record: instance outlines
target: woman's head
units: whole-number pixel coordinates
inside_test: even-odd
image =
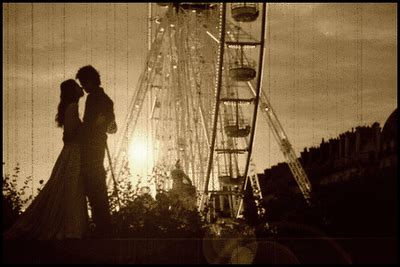
[[[70,79],[61,83],[60,88],[61,93],[60,94],[60,102],[58,106],[58,112],[56,116],[56,121],[58,126],[61,127],[64,125],[64,119],[65,111],[69,103],[77,103],[79,100],[84,94],[82,89],[76,81],[72,79]]]
[[[84,94],[82,89],[76,81],[72,79],[70,79],[61,83],[60,87],[61,93],[60,97],[61,101],[64,101],[69,103],[72,102],[77,102]]]

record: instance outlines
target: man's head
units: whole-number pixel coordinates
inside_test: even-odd
[[[92,66],[90,64],[79,69],[76,75],[76,79],[78,79],[80,83],[83,88],[87,93],[91,93],[95,91],[100,85],[101,84],[100,79],[100,75],[96,69]]]

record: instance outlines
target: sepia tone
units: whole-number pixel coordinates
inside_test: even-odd
[[[83,66],[92,65],[100,73],[101,85],[113,102],[117,134],[108,134],[104,163],[109,191],[111,209],[116,215],[125,202],[121,188],[129,180],[137,189],[138,196],[151,196],[149,202],[163,203],[156,196],[160,189],[175,192],[186,210],[198,208],[208,222],[229,224],[231,218],[244,211],[247,226],[252,227],[250,236],[239,236],[244,240],[253,238],[259,234],[254,221],[264,225],[276,223],[293,240],[281,243],[261,238],[255,246],[249,241],[243,246],[233,243],[235,253],[224,255],[229,243],[218,249],[206,236],[201,239],[178,237],[175,242],[155,236],[119,236],[113,239],[98,239],[71,240],[77,243],[40,243],[40,248],[59,248],[61,252],[55,256],[37,256],[39,262],[198,263],[395,262],[396,205],[394,188],[397,165],[397,4],[393,3],[312,3],[279,3],[248,5],[257,8],[257,17],[239,22],[235,4],[102,3],[52,4],[3,3],[3,183],[18,168],[16,186],[23,189],[26,176],[30,178],[25,198],[39,195],[37,189],[47,183],[63,145],[63,131],[56,125],[55,118],[60,97],[60,84],[67,79],[76,79],[76,73]],[[293,239],[305,237],[317,240],[332,236],[331,247],[314,258],[309,250],[302,252],[297,248],[319,246]],[[243,56],[254,73],[228,72]],[[18,243],[10,242],[7,252],[9,262],[16,261]],[[363,221],[369,208],[359,206],[364,202],[374,209],[381,209],[370,222]],[[26,243],[24,261],[35,261],[28,251],[36,244]],[[79,115],[82,120],[87,98],[86,94],[79,102]],[[91,247],[97,256],[82,255],[78,248]],[[259,256],[262,249],[278,253],[277,258]],[[379,192],[374,195],[375,202],[367,200],[375,187]],[[239,35],[250,43],[250,48],[240,44]],[[178,183],[192,185],[192,191],[183,193],[185,186]],[[358,209],[358,219],[351,215],[350,208]],[[242,92],[249,80],[254,89]],[[212,208],[206,212],[203,205],[208,199]],[[179,249],[187,251],[187,255],[179,260]],[[251,195],[260,200],[252,207]],[[316,205],[309,194],[321,201]],[[310,212],[306,203],[317,208]],[[340,243],[339,238],[354,240]],[[273,226],[267,230],[276,235]],[[361,238],[369,240],[362,246]],[[69,252],[74,259],[66,259]],[[357,229],[356,224],[367,224]]]

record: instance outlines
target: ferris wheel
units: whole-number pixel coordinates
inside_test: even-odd
[[[165,15],[153,20],[156,26],[154,36],[147,56],[145,65],[119,134],[119,139],[113,155],[113,165],[117,181],[129,174],[129,163],[128,148],[144,105],[145,99],[149,97],[151,104],[150,119],[153,126],[149,134],[153,144],[154,154],[155,170],[168,171],[178,168],[190,179],[198,194],[197,205],[201,211],[210,205],[215,216],[235,217],[240,213],[243,190],[255,170],[251,158],[258,108],[261,107],[287,160],[305,198],[309,199],[310,186],[306,175],[298,162],[283,130],[261,88],[264,51],[264,35],[266,24],[266,4],[248,3],[215,4],[211,3],[158,3],[154,8],[165,8]],[[171,184],[155,175],[157,189],[170,190]]]

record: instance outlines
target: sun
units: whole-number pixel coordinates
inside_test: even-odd
[[[146,144],[142,142],[132,142],[129,148],[129,159],[135,163],[147,164],[150,154],[150,152],[147,147],[147,144]]]
[[[129,162],[130,172],[132,176],[130,178],[133,186],[137,186],[140,181],[140,188],[146,188],[146,187],[150,189],[150,194],[155,198],[156,191],[156,187],[155,183],[148,180],[149,175],[151,175],[154,164],[154,158],[152,142],[145,137],[141,136],[133,139],[129,146],[128,155]]]
[[[129,149],[129,162],[133,171],[132,174],[146,175],[150,173],[152,169],[153,165],[153,155],[151,143],[145,138],[138,138],[133,140],[130,144]]]

